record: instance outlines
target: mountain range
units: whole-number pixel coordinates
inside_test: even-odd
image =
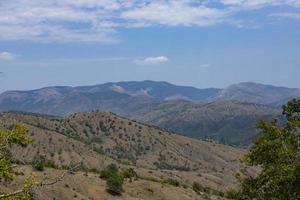
[[[196,137],[206,137],[216,139],[224,143],[239,145],[244,144],[248,144],[255,138],[256,132],[256,124],[260,118],[270,119],[280,114],[280,106],[285,103],[290,99],[300,97],[300,89],[280,87],[249,82],[235,84],[223,89],[214,88],[200,89],[194,87],[180,86],[174,85],[166,82],[146,81],[136,82],[133,81],[129,82],[124,82],[108,83],[91,86],[69,87],[48,87],[35,90],[25,91],[6,91],[0,95],[0,111],[20,111],[45,114],[59,116],[66,116],[78,112],[83,112],[95,110],[113,112],[136,120],[154,125],[189,136]]]

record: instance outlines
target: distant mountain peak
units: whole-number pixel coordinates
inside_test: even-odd
[[[263,84],[252,82],[242,82],[240,83],[231,85],[224,89],[219,92],[216,99],[231,100],[236,100],[242,102],[246,102],[262,104],[277,106],[284,104],[287,100],[287,99],[295,97],[300,97],[300,89],[281,87],[270,85]]]

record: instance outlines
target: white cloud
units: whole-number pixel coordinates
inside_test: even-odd
[[[7,52],[0,52],[0,61],[9,61],[14,59],[15,57],[15,55],[11,53]]]
[[[204,7],[206,6],[196,6],[192,4],[187,1],[153,1],[153,2],[143,6],[126,11],[121,14],[121,17],[127,20],[131,20],[131,22],[148,25],[153,24],[173,26],[189,26],[193,25],[202,26],[208,26],[216,24],[224,20],[229,11],[219,9]]]
[[[274,13],[269,16],[271,17],[275,17],[283,19],[287,18],[290,19],[300,20],[300,13]]]
[[[0,40],[26,40],[42,42],[100,42],[105,43],[118,42],[118,40],[115,36],[115,29],[110,19],[113,10],[119,8],[113,2],[115,0],[103,0],[99,1],[93,0],[54,0],[50,1],[36,0],[4,0],[0,2]]]
[[[165,56],[159,56],[155,57],[147,57],[143,59],[140,59],[134,60],[134,63],[138,65],[154,65],[168,62],[169,60],[169,58]]]
[[[220,2],[226,5],[236,5],[248,7],[252,7],[269,6],[276,6],[281,5],[296,6],[294,7],[300,6],[300,1],[298,0],[220,0]]]
[[[52,0],[48,1],[42,0],[0,0],[0,40],[23,40],[39,42],[90,42],[113,43],[121,41],[117,36],[119,28],[137,28],[153,26],[210,26],[222,23],[232,24],[232,20],[239,21],[244,20],[234,14],[241,12],[246,12],[250,9],[260,9],[269,6],[281,6],[300,7],[300,0]],[[215,2],[219,2],[217,7]]]

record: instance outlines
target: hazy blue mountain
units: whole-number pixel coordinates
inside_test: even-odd
[[[139,82],[126,82],[108,83],[91,86],[69,87],[50,87],[27,91],[9,91],[5,92],[0,95],[0,111],[21,111],[54,115],[67,115],[76,112],[82,112],[96,110],[112,112],[181,133],[182,134],[194,137],[211,137],[218,140],[232,144],[247,144],[252,141],[256,134],[256,124],[260,118],[265,118],[270,119],[280,113],[279,107],[293,97],[300,97],[300,89],[286,88],[247,82],[232,85],[224,89],[198,89],[193,87],[177,86],[166,82],[144,81]]]
[[[124,106],[135,110],[139,105],[148,106],[158,101],[181,99],[196,101],[207,101],[214,98],[221,89],[199,89],[192,87],[178,86],[165,82],[143,81],[141,82],[130,82],[108,83],[92,86],[70,87],[50,87],[27,91],[9,91],[5,92],[0,95],[0,111],[22,111],[42,113],[57,115],[66,115],[75,112],[97,110],[121,112],[119,108],[122,110],[126,109],[126,113],[132,111],[124,108]]]
[[[150,96],[160,100],[183,99],[187,100],[200,101],[207,101],[214,98],[221,89],[211,88],[203,89],[199,89],[194,87],[186,86],[179,86],[171,84],[167,82],[144,81],[140,82],[134,82],[130,81],[132,82],[121,82],[114,84],[119,86],[132,93],[141,92],[141,91]]]
[[[300,97],[300,89],[296,88],[276,87],[278,86],[267,85],[250,82],[245,82],[243,83],[235,84],[230,86],[225,89],[220,91],[214,99],[217,100],[236,100],[242,102],[246,102],[260,104],[275,106],[280,106],[285,103],[290,99],[296,97]]]
[[[260,119],[270,120],[273,118],[280,116],[280,109],[258,104],[247,103],[243,103],[235,101],[217,101],[209,103],[195,103],[181,100],[179,101],[170,101],[158,104],[148,109],[146,108],[135,113],[131,113],[128,117],[164,128],[190,137],[201,138],[211,138],[227,144],[242,145],[249,145],[254,139],[257,134],[256,125]]]

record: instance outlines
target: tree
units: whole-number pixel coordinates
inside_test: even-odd
[[[13,163],[12,156],[10,150],[13,145],[18,145],[24,147],[28,145],[31,141],[28,136],[28,129],[22,125],[15,125],[12,130],[4,129],[0,130],[0,182],[12,181],[14,177],[13,175],[14,173],[12,163]],[[63,180],[66,175],[72,173],[78,169],[81,165],[81,163],[77,163],[66,171],[57,177],[53,178],[52,180],[42,179],[41,181],[37,181],[34,175],[29,176],[23,183],[22,188],[12,192],[5,194],[0,191],[0,199],[7,200],[27,200],[32,199],[34,190],[40,187],[49,186],[53,185]],[[42,156],[38,155],[38,157],[33,161],[34,167],[38,170],[43,170],[45,166],[49,166],[54,167],[54,162],[50,160],[46,160],[46,158]]]
[[[286,124],[281,127],[278,125],[277,120],[273,120],[272,122],[260,121],[257,128],[260,130],[260,135],[244,159],[245,163],[250,166],[259,166],[261,169],[260,173],[255,177],[248,176],[240,179],[241,183],[240,189],[236,191],[227,192],[227,196],[232,199],[245,200],[263,200],[267,199],[276,200],[300,200],[300,99],[293,99],[283,106],[283,110],[282,114],[286,117]]]
[[[107,188],[106,187],[107,192],[108,192],[113,195],[121,195],[123,191],[123,187],[122,186],[124,181],[124,177],[122,173],[119,172],[118,167],[116,164],[111,164],[107,166],[106,169],[100,172],[100,178],[101,178],[107,181],[106,182]]]
[[[0,130],[0,181],[9,181],[13,180],[13,176],[12,157],[10,150],[10,147],[14,144],[16,144],[24,147],[25,146],[31,142],[31,140],[27,137],[28,129],[21,125],[17,125],[11,130],[6,129]],[[34,180],[33,177],[29,177],[28,179],[24,181],[23,185],[23,189],[18,190],[13,192],[9,194],[0,194],[0,199],[11,200],[26,200],[30,199],[31,195],[31,187],[34,183],[33,184]]]
[[[137,179],[138,175],[137,174],[134,170],[133,168],[130,168],[120,172],[118,166],[115,164],[110,164],[105,169],[100,172],[100,178],[106,180],[106,191],[113,195],[121,195],[124,190],[123,191],[123,186],[122,186],[125,179],[129,179],[131,183],[133,178]]]
[[[110,194],[115,195],[121,195],[124,190],[123,189],[123,185],[122,187],[124,179],[123,178],[119,173],[113,173],[106,181],[107,186],[107,190]]]

